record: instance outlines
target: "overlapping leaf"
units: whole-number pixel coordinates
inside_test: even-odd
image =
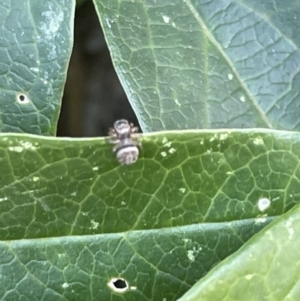
[[[0,272],[1,278],[0,292],[2,300],[12,300],[20,295],[33,295],[38,300],[45,298],[49,300],[83,300],[83,294],[90,299],[104,297],[108,299],[117,293],[122,300],[155,300],[159,299],[176,300],[215,265],[238,249],[246,241],[268,223],[294,205],[299,197],[299,174],[300,134],[293,132],[282,132],[258,130],[230,131],[219,131],[163,132],[156,135],[145,135],[142,139],[143,148],[139,160],[131,166],[120,166],[113,154],[111,146],[103,139],[58,139],[14,134],[0,136],[0,151],[2,162],[0,173],[0,215],[1,256]],[[112,290],[108,285],[113,277],[128,281],[128,290],[123,293]]]
[[[0,136],[0,299],[7,300],[176,300],[215,265],[234,252],[265,225],[292,207],[300,199],[299,178],[300,134],[291,132],[277,132],[260,130],[232,131],[218,131],[164,132],[143,137],[143,150],[137,163],[131,166],[120,166],[112,154],[111,147],[102,139],[73,140],[17,135]],[[232,127],[268,127],[299,129],[298,115],[299,38],[295,30],[299,24],[297,17],[300,5],[296,0],[290,1],[288,6],[277,1],[273,2],[216,0],[212,1],[139,1],[95,0],[117,71],[145,130]],[[74,1],[13,1],[0,5],[1,34],[0,47],[1,63],[0,102],[3,131],[53,134],[55,130],[66,66],[70,54]],[[285,232],[280,228],[270,233],[283,239],[285,234],[293,237],[297,227],[293,220]],[[123,293],[109,286],[113,277],[126,280],[128,287]],[[236,296],[241,290],[238,282],[230,291]],[[295,248],[287,242],[285,246]],[[256,252],[265,251],[257,247]]]
[[[73,37],[73,21],[75,5],[75,0],[42,1],[36,0],[13,0],[0,2],[0,123],[0,132],[21,132],[46,135],[55,134],[63,89],[65,81],[69,58],[71,53]]]
[[[94,0],[107,40],[115,66],[121,81],[145,131],[156,131],[170,129],[213,128],[255,128],[260,127],[299,130],[300,98],[298,86],[300,66],[299,39],[298,30],[300,26],[300,2],[296,0],[290,1],[288,5],[281,1],[255,1],[215,0],[211,1],[197,0],[172,0],[163,2],[151,0],[133,1],[111,0]]]
[[[211,267],[224,258],[230,253],[235,251],[248,239],[262,228],[266,223],[254,223],[251,219],[246,221],[215,224],[194,225],[147,231],[132,231],[125,233],[98,235],[72,236],[55,238],[23,240],[0,242],[0,273],[1,277],[0,290],[0,299],[6,301],[17,300],[20,295],[29,300],[102,300],[110,300],[119,295],[119,300],[165,300],[175,300],[188,290],[198,279],[209,271]],[[124,292],[115,288],[110,288],[109,284],[113,278],[128,282]]]
[[[143,137],[143,151],[138,162],[130,166],[120,166],[112,152],[111,146],[103,139],[74,140],[70,139],[50,139],[13,135],[0,137],[0,153],[2,160],[0,183],[0,239],[14,239],[118,232],[178,226],[206,222],[220,222],[255,218],[265,216],[278,216],[294,205],[299,196],[299,178],[300,134],[291,132],[246,131],[176,132],[164,132],[158,135]],[[269,205],[260,205],[265,200],[270,201]]]
[[[297,206],[270,225],[250,240],[236,253],[225,260],[202,279],[185,295],[179,301],[229,301],[240,300],[255,301],[259,300],[290,301],[297,301],[300,297],[300,274],[299,265],[300,257],[299,246],[300,224],[300,205]]]

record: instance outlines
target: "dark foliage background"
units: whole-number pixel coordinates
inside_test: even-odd
[[[74,35],[74,45],[69,67],[58,128],[57,136],[70,136],[74,137],[93,136],[106,136],[109,129],[117,119],[124,118],[129,120],[137,125],[137,119],[130,105],[113,67],[110,56],[96,12],[92,1],[89,0],[77,5],[75,16]]]

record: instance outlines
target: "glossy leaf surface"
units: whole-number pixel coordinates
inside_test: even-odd
[[[215,264],[236,250],[248,239],[262,228],[267,223],[256,223],[250,219],[246,221],[215,224],[194,225],[147,231],[132,231],[125,233],[60,237],[44,239],[35,239],[0,242],[0,273],[1,277],[0,290],[0,299],[6,301],[19,300],[19,296],[23,296],[27,300],[51,300],[55,301],[66,300],[110,300],[118,297],[119,300],[162,300],[167,297],[167,300],[176,300],[184,293]],[[127,280],[127,291],[115,291],[108,285],[113,278]]]
[[[184,296],[178,301],[229,301],[240,300],[255,301],[259,300],[290,301],[297,301],[300,297],[300,269],[299,264],[300,258],[299,247],[300,225],[300,205],[297,206],[277,220],[272,223],[250,240],[237,252],[225,260],[202,279]]]
[[[299,196],[299,174],[300,133],[257,130],[231,131],[211,131],[162,132],[156,135],[144,135],[141,139],[143,147],[138,162],[130,166],[120,166],[112,152],[112,146],[104,139],[60,139],[14,134],[0,136],[0,153],[2,160],[2,167],[0,171],[0,247],[1,257],[0,272],[1,278],[0,295],[3,300],[14,300],[20,296],[34,295],[37,300],[84,300],[83,296],[96,300],[103,296],[107,299],[117,295],[123,300],[155,300],[159,299],[176,300],[215,265],[238,249],[253,235],[296,203]],[[112,291],[108,284],[112,278],[121,278],[126,280],[130,289],[123,293]]]
[[[162,2],[151,0],[132,1],[114,0],[94,0],[106,37],[118,75],[137,114],[144,131],[156,131],[170,129],[213,128],[255,128],[260,127],[280,129],[299,130],[300,100],[299,87],[300,55],[299,50],[300,4],[298,0],[289,1],[288,5],[280,0],[273,1],[197,0],[170,0]]]
[[[103,139],[59,139],[39,138],[32,136],[7,135],[0,136],[0,153],[2,160],[0,183],[0,237],[5,240],[43,237],[121,232],[133,230],[154,229],[208,222],[220,222],[280,215],[296,203],[300,192],[299,178],[300,134],[291,132],[268,132],[261,130],[245,130],[243,131],[215,131],[163,132],[157,135],[147,135],[142,138],[143,149],[139,160],[131,166],[120,166],[112,152],[112,146]]]
[[[70,55],[73,41],[73,22],[75,6],[75,0],[59,0],[55,1],[49,0],[42,1],[38,0],[12,0],[0,2],[0,128],[0,132],[21,132],[46,135],[55,134],[61,103],[61,99]]]

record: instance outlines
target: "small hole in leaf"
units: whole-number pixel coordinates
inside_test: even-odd
[[[128,290],[129,286],[126,280],[122,278],[112,278],[108,284],[108,285],[113,291],[121,293],[126,292],[124,291]]]
[[[24,93],[21,93],[17,95],[17,99],[18,103],[22,104],[26,104],[30,102],[30,100],[28,96]]]
[[[116,288],[119,289],[123,289],[127,287],[127,285],[126,281],[123,280],[123,279],[119,279],[113,283]]]

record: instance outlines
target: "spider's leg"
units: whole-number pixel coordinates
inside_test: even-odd
[[[142,145],[140,141],[132,140],[133,145],[134,145],[141,149],[142,147]]]
[[[142,133],[132,133],[131,136],[132,139],[137,139],[141,137]]]
[[[114,137],[115,138],[112,138],[108,141],[113,144],[118,144],[119,143],[119,139],[118,139]]]
[[[117,135],[116,132],[114,128],[110,128],[108,134],[111,136],[116,136]]]
[[[132,124],[131,130],[130,128],[131,133],[136,133],[140,130],[139,129],[138,127],[134,127]]]
[[[116,144],[113,148],[113,152],[116,152],[119,147],[119,144]]]

